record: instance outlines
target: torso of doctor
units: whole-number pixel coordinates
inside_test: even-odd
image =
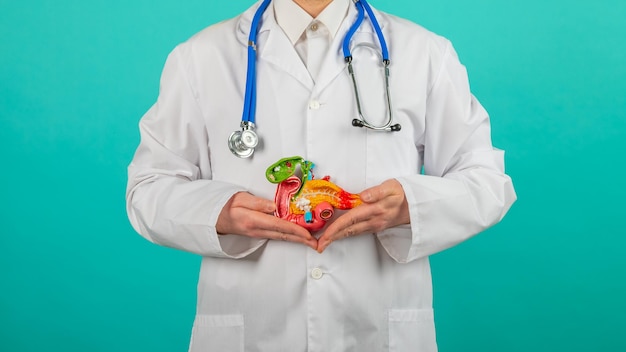
[[[133,227],[151,242],[201,255],[197,308],[189,351],[316,351],[323,352],[436,351],[431,276],[428,256],[459,243],[500,221],[516,198],[510,178],[504,173],[503,152],[492,147],[489,116],[470,92],[466,71],[449,42],[411,22],[374,10],[387,42],[390,58],[390,85],[394,122],[402,125],[400,132],[379,132],[351,126],[351,119],[358,117],[352,85],[341,51],[341,43],[357,12],[349,0],[334,0],[342,12],[338,25],[319,23],[330,36],[324,55],[316,60],[280,27],[294,18],[277,20],[276,4],[286,6],[283,0],[266,9],[259,28],[257,46],[257,95],[256,126],[261,142],[251,159],[236,158],[228,149],[228,135],[239,127],[245,90],[248,34],[258,2],[239,17],[209,27],[176,48],[168,57],[162,76],[158,100],[140,121],[141,142],[130,165],[126,207]],[[284,157],[299,155],[315,163],[315,177],[330,175],[332,181],[353,194],[395,178],[404,190],[411,223],[332,242],[321,254],[304,244],[237,235],[217,235],[216,224],[224,205],[239,191],[272,200],[277,186],[265,180],[265,168]],[[352,54],[365,116],[374,124],[383,124],[387,113],[378,38],[366,20],[352,38]],[[306,30],[310,42],[319,26],[308,26]]]

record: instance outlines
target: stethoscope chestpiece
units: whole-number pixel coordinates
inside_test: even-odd
[[[255,127],[254,123],[247,121],[242,121],[241,124],[242,131],[235,131],[230,134],[228,141],[228,145],[231,152],[236,156],[240,158],[247,158],[251,156],[254,152],[255,148],[259,143],[259,139],[255,131]]]

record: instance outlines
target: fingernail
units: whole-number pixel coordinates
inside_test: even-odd
[[[366,202],[372,201],[371,200],[372,196],[371,196],[370,192],[363,192],[361,195],[361,199]]]

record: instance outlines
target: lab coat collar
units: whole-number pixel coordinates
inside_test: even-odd
[[[295,46],[296,42],[300,39],[307,28],[314,20],[321,22],[328,30],[330,34],[330,38],[334,38],[346,15],[351,2],[350,0],[334,0],[324,8],[321,12],[315,19],[297,4],[292,0],[273,0],[276,21],[290,39],[291,43]]]
[[[291,75],[315,94],[319,93],[343,71],[346,67],[342,50],[342,44],[346,33],[357,17],[356,7],[351,5],[345,18],[332,42],[328,53],[324,60],[316,85],[298,55],[290,40],[282,30],[276,21],[273,6],[269,6],[262,17],[257,40],[257,60],[269,63]],[[259,1],[241,15],[237,27],[237,38],[243,46],[247,46],[250,28],[254,15],[262,1]],[[352,46],[356,43],[369,43],[379,46],[378,39],[366,13],[366,18],[355,34],[352,39]],[[385,17],[373,7],[374,13],[383,32],[387,22]]]
[[[291,41],[292,45],[294,45],[302,35],[313,19],[308,13],[297,4],[291,0],[273,0],[272,4],[275,14],[275,18],[277,22]]]

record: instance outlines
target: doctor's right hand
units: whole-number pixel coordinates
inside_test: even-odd
[[[222,209],[216,223],[216,227],[218,235],[236,234],[256,238],[279,240],[288,241],[305,244],[313,249],[317,249],[317,240],[305,229],[296,224],[279,218],[274,216],[275,206],[274,202],[263,198],[258,197],[246,192],[239,192],[232,196]]]

